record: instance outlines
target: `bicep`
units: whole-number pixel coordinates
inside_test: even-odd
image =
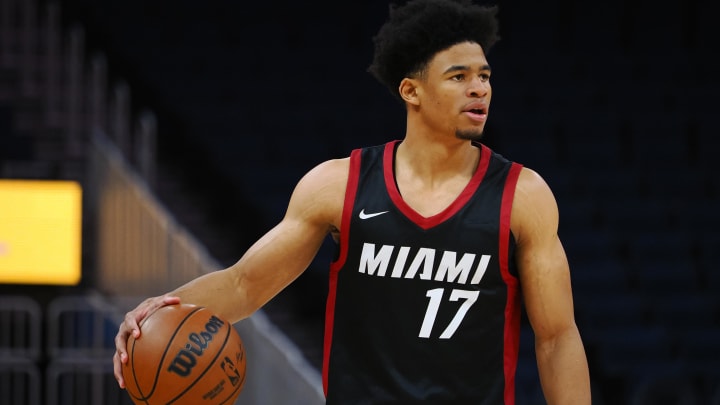
[[[253,245],[231,269],[234,274],[239,291],[255,309],[263,305],[299,276],[310,264],[330,231],[336,226],[341,213],[346,179],[342,160],[321,165],[304,176],[296,187],[291,197],[285,216],[280,222]]]
[[[253,306],[258,308],[274,296],[295,279],[307,268],[320,247],[327,232],[309,222],[296,218],[290,218],[286,217],[253,245],[233,267],[238,279],[238,284],[248,297],[252,297]]]
[[[558,209],[554,196],[545,182],[534,172],[524,169],[519,182],[513,207],[513,229],[517,242],[516,258],[518,265],[521,288],[528,317],[536,335],[541,338],[552,336],[574,326],[574,315],[569,266],[566,255],[558,235]]]

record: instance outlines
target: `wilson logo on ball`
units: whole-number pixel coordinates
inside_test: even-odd
[[[177,353],[167,371],[175,373],[183,377],[190,375],[194,366],[197,364],[197,357],[202,356],[204,352],[208,347],[213,338],[225,324],[222,320],[213,315],[205,325],[205,330],[198,332],[194,332],[189,334],[187,339],[188,343]]]

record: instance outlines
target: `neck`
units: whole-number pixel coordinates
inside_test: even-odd
[[[396,174],[400,177],[404,172],[409,173],[415,178],[423,178],[432,183],[441,183],[445,180],[459,176],[471,178],[477,167],[480,155],[479,150],[471,141],[458,139],[454,137],[448,140],[431,140],[414,136],[406,136],[402,143],[398,147],[395,165]]]

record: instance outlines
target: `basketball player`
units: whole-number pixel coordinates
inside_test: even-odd
[[[337,241],[337,257],[331,265],[326,320],[323,384],[328,404],[414,403],[513,404],[522,298],[535,335],[540,379],[548,404],[590,404],[589,374],[583,344],[575,322],[568,263],[558,235],[558,208],[550,188],[536,172],[498,155],[480,142],[491,102],[491,70],[486,55],[498,38],[497,8],[473,5],[467,0],[413,0],[400,7],[391,8],[390,17],[375,38],[375,55],[369,71],[406,104],[407,130],[402,139],[352,152],[348,158],[326,161],[308,172],[297,184],[283,220],[258,241],[233,266],[200,277],[163,296],[149,298],[127,314],[116,337],[115,376],[123,388],[122,363],[127,362],[126,342],[129,335],[140,336],[139,322],[157,308],[180,301],[204,306],[233,322],[247,318],[306,270],[328,233]]]

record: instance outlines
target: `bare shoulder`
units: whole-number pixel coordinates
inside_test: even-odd
[[[296,188],[295,193],[308,193],[320,198],[334,198],[344,195],[349,173],[349,158],[333,159],[325,161],[317,165],[302,177]]]
[[[348,177],[350,161],[349,158],[343,158],[341,159],[332,159],[322,162],[310,170],[301,180],[301,182],[313,182],[318,181],[321,183],[328,183],[333,184],[346,182]]]
[[[350,162],[348,158],[326,160],[313,168],[301,178],[293,192],[288,209],[288,215],[298,215],[319,221],[326,222],[335,227],[339,227],[349,173]]]
[[[550,187],[544,179],[534,170],[524,167],[521,172],[516,187],[511,216],[511,226],[516,239],[521,239],[523,234],[534,233],[541,231],[555,233],[558,226],[558,209],[555,197]]]
[[[547,183],[540,174],[532,169],[525,167],[523,167],[520,173],[516,189],[516,197],[528,196],[534,198],[547,194],[546,197],[552,197],[552,191]]]

